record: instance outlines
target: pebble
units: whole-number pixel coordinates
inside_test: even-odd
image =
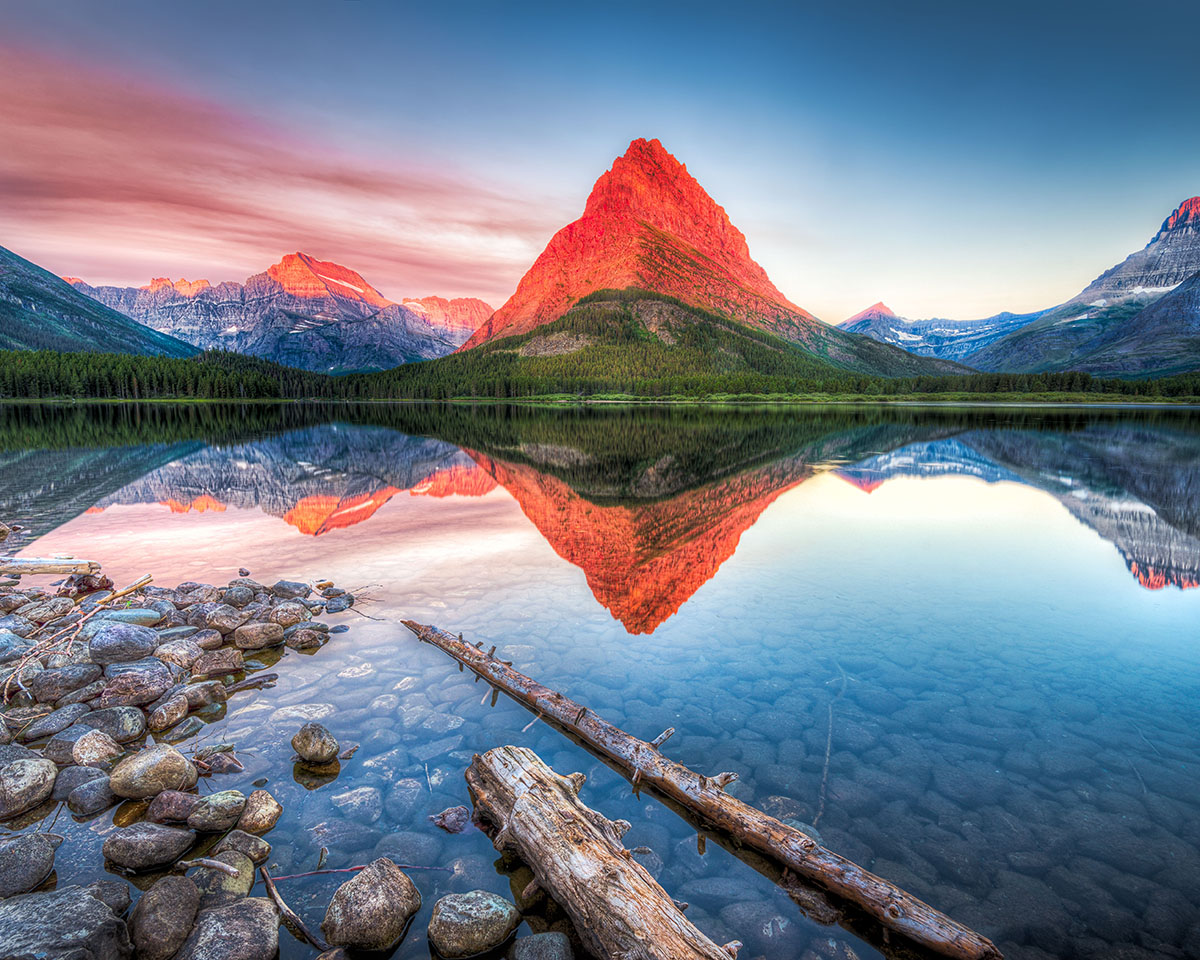
[[[421,907],[421,897],[416,887],[403,871],[387,858],[379,858],[338,888],[327,909],[321,928],[326,940],[333,946],[342,946],[365,951],[388,951],[399,942],[410,919]]]

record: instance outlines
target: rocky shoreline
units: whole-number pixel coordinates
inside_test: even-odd
[[[244,770],[234,743],[208,743],[197,737],[231,700],[270,685],[277,675],[263,672],[279,658],[282,648],[315,653],[347,626],[330,627],[318,617],[348,610],[357,598],[328,582],[256,582],[245,569],[224,586],[188,581],[168,590],[143,581],[119,591],[100,573],[77,574],[48,587],[27,585],[25,577],[0,578],[0,689],[4,696],[0,748],[0,957],[180,960],[270,960],[278,955],[281,923],[327,958],[344,957],[346,950],[385,951],[397,946],[421,904],[420,893],[401,867],[384,856],[358,868],[332,895],[319,936],[305,929],[275,890],[265,866],[273,848],[265,838],[284,810],[268,789],[223,788]],[[512,958],[570,958],[570,941],[560,932],[512,939],[522,917],[514,904],[492,893],[479,890],[445,895],[435,905],[427,936],[443,958],[467,957],[506,949]],[[102,843],[104,866],[115,877],[84,885],[59,886],[54,864],[66,840],[51,830],[63,807],[79,823],[112,811],[113,827]],[[310,720],[291,738],[297,764],[316,778],[354,754],[356,744],[341,745],[323,726]],[[470,814],[456,807],[438,825],[461,830]],[[259,869],[268,895],[252,896]]]

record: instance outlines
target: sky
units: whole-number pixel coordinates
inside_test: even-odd
[[[99,283],[141,285],[156,277],[241,281],[297,249],[353,268],[391,299],[438,294],[504,301],[555,230],[580,215],[592,184],[635,137],[657,138],[679,158],[747,236],[751,252],[790,300],[834,323],[881,299],[902,316],[969,318],[1055,306],[1148,240],[1176,205],[1200,192],[1200,131],[1194,98],[1200,87],[1200,5],[1180,0],[983,3],[855,0],[813,3],[410,4],[367,0],[167,4],[137,0],[58,0],[7,6],[0,53],[0,244],[55,272]]]

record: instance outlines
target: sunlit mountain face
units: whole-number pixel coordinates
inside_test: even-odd
[[[52,423],[38,426],[58,449],[41,452],[55,461],[56,474],[31,490],[25,453],[0,449],[0,499],[10,517],[49,502],[49,513],[31,518],[38,533],[79,515],[90,519],[119,507],[148,506],[166,523],[174,516],[202,523],[240,510],[267,514],[308,538],[363,534],[398,495],[438,502],[506,497],[558,557],[580,570],[593,597],[631,634],[651,634],[683,607],[735,555],[746,532],[769,516],[775,500],[820,474],[830,474],[869,495],[898,480],[959,478],[1038,489],[1119,551],[1133,577],[1146,589],[1189,588],[1200,585],[1200,432],[1179,417],[1132,421],[1100,414],[1009,414],[1000,428],[977,413],[840,410],[820,413],[625,409],[597,411],[478,410],[340,407],[334,423],[319,408],[309,414],[317,423],[263,425],[254,438],[206,444],[185,437],[160,444],[90,448],[72,443],[74,433]],[[83,490],[83,497],[57,498],[66,490]]]

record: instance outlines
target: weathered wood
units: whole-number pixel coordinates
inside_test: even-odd
[[[628,823],[611,822],[582,803],[577,795],[584,776],[561,777],[525,747],[502,746],[474,758],[465,775],[478,818],[491,825],[495,848],[518,857],[533,871],[536,883],[570,916],[580,937],[595,956],[643,960],[728,960],[737,949],[718,946],[688,921],[675,902],[620,842]]]
[[[881,925],[930,950],[958,960],[998,960],[1002,955],[992,942],[887,881],[816,843],[813,839],[725,793],[721,787],[732,775],[703,776],[665,757],[649,743],[628,734],[576,702],[552,690],[458,638],[435,627],[404,620],[404,624],[419,638],[436,646],[545,719],[551,720],[630,776],[636,788],[651,788],[700,817],[704,822],[739,843],[778,862],[799,877],[816,884],[849,903]]]
[[[28,574],[32,575],[41,574],[85,574],[98,573],[102,566],[94,561],[54,558],[36,558],[0,557],[0,574]]]

